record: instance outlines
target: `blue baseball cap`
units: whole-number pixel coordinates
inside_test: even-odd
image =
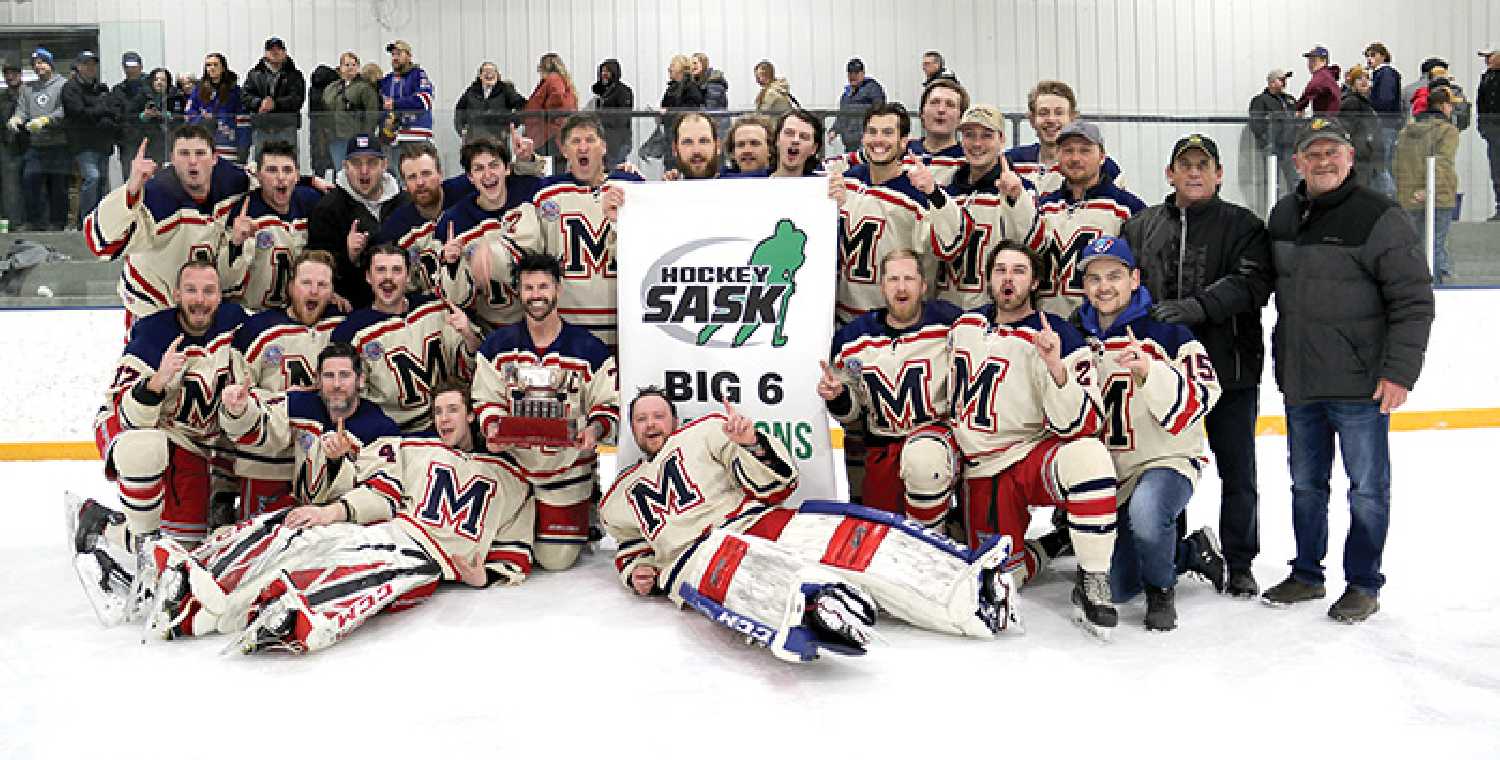
[[[50,65],[54,63],[54,56],[50,51],[42,47],[36,48],[31,57],[32,60],[41,59]]]
[[[1079,258],[1079,267],[1085,271],[1094,260],[1105,258],[1115,259],[1134,271],[1137,267],[1133,252],[1127,241],[1122,238],[1113,236],[1103,236],[1096,239],[1085,247]]]
[[[1330,56],[1328,49],[1321,45],[1317,45],[1307,52],[1303,54],[1303,57],[1317,57],[1327,60]]]

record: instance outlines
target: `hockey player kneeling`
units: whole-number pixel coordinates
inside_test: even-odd
[[[389,467],[373,473],[336,502],[273,512],[222,530],[190,554],[168,538],[150,544],[141,577],[154,588],[145,622],[147,634],[163,638],[220,633],[237,635],[230,647],[248,653],[272,648],[296,652],[316,651],[335,643],[378,612],[403,610],[426,599],[444,579],[476,586],[520,584],[530,572],[532,512],[529,490],[515,468],[498,457],[473,452],[471,403],[461,385],[441,385],[434,393],[432,413],[438,438],[404,438]],[[106,516],[96,514],[104,508],[93,505],[77,533],[79,545],[100,543]]]
[[[727,403],[725,409],[680,426],[675,407],[660,388],[643,388],[629,409],[632,434],[645,459],[620,473],[601,504],[601,523],[619,546],[614,562],[624,584],[642,596],[664,594],[680,606],[690,606],[788,661],[809,661],[824,650],[845,655],[864,654],[876,617],[876,602],[895,616],[926,629],[986,638],[1014,623],[1010,577],[1002,572],[1010,544],[1003,536],[974,552],[891,513],[843,503],[809,501],[794,509],[777,506],[796,489],[798,475],[794,460],[779,441],[762,433]]]

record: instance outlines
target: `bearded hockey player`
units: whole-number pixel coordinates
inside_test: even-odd
[[[1023,542],[1033,505],[1053,505],[1066,511],[1068,529],[1080,564],[1073,594],[1080,624],[1102,637],[1118,620],[1110,599],[1108,574],[1115,530],[1115,473],[1108,452],[1097,438],[1104,424],[1093,357],[1081,335],[1063,319],[1035,310],[1037,255],[1007,241],[993,251],[987,268],[993,304],[961,316],[951,329],[949,381],[953,432],[965,461],[962,497],[968,544],[979,545],[998,533],[1025,549],[1011,557],[1011,567],[1024,579],[1035,577],[1048,563],[1048,552],[1037,541]]]
[[[865,433],[865,480],[862,504],[906,516],[931,528],[939,524],[946,514],[958,467],[950,434],[942,418],[946,416],[948,330],[961,311],[945,301],[925,302],[926,283],[916,253],[901,249],[886,255],[881,266],[881,287],[887,306],[860,316],[835,334],[830,362],[822,362],[823,376],[817,388],[832,414],[842,423],[859,421]]]
[[[563,570],[574,565],[588,537],[589,519],[598,501],[597,445],[612,438],[618,428],[619,407],[616,363],[608,347],[588,330],[560,319],[557,307],[564,287],[560,262],[546,254],[526,254],[516,265],[512,286],[524,308],[524,320],[491,332],[479,349],[473,391],[475,410],[490,453],[507,451],[524,469],[535,493],[536,528],[534,550],[537,563],[547,570]],[[561,401],[560,416],[570,421],[575,430],[571,447],[540,445],[516,447],[500,441],[502,419],[525,414],[525,383],[506,379],[539,370],[549,373],[552,390],[547,399]]]
[[[789,661],[808,661],[824,650],[847,655],[863,654],[875,617],[875,602],[898,617],[930,630],[987,638],[1013,623],[1009,576],[1000,571],[1009,545],[1002,537],[974,552],[890,513],[850,504],[810,501],[795,509],[777,507],[797,486],[794,460],[777,438],[765,436],[726,402],[725,409],[681,425],[674,406],[660,388],[643,389],[630,406],[631,432],[645,459],[622,471],[601,502],[600,522],[619,545],[614,563],[623,583],[638,595],[665,595],[678,606],[690,606]],[[923,565],[923,573],[911,573],[913,562]]]
[[[522,582],[530,570],[528,489],[512,466],[501,458],[473,452],[469,400],[462,386],[445,385],[435,392],[432,412],[437,436],[401,440],[395,460],[336,501],[267,514],[220,532],[192,553],[168,539],[150,545],[142,577],[153,590],[145,618],[147,635],[163,638],[221,633],[237,636],[230,647],[246,653],[270,649],[309,653],[334,644],[378,612],[408,608],[427,598],[441,581],[459,581],[475,587]],[[103,537],[83,530],[81,522],[77,542],[97,544]]]
[[[171,171],[157,176],[158,165],[146,156],[144,142],[136,153],[126,184],[107,195],[83,222],[83,236],[91,251],[99,258],[113,259],[123,255],[125,259],[118,291],[125,308],[127,329],[137,320],[177,303],[172,298],[177,271],[189,260],[214,261],[231,208],[249,188],[249,179],[243,170],[214,155],[213,134],[203,125],[183,125],[171,133]]]
[[[1219,398],[1220,386],[1207,352],[1186,327],[1158,322],[1149,316],[1151,297],[1142,285],[1132,249],[1123,238],[1103,237],[1090,244],[1080,262],[1088,300],[1075,314],[1072,321],[1087,337],[1098,367],[1105,413],[1104,441],[1112,456],[1118,477],[1120,539],[1115,544],[1110,570],[1113,602],[1124,603],[1145,591],[1147,607],[1144,623],[1148,630],[1166,631],[1176,628],[1175,576],[1190,571],[1204,576],[1221,592],[1225,584],[1225,562],[1212,528],[1201,528],[1180,541],[1177,536],[1178,517],[1184,512],[1205,461],[1203,451],[1206,438],[1203,420]]]

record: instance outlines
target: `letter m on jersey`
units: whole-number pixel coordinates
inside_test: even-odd
[[[930,421],[934,416],[930,393],[931,368],[928,359],[904,362],[893,381],[878,367],[865,366],[861,374],[868,391],[876,428],[900,431]]]
[[[601,273],[606,277],[615,277],[617,268],[615,260],[608,250],[607,241],[612,226],[607,221],[596,231],[585,214],[563,214],[560,220],[565,247],[562,264],[565,277],[572,279],[590,279]]]
[[[416,515],[422,522],[440,529],[453,531],[459,535],[477,541],[479,537],[479,530],[492,497],[498,490],[498,483],[493,479],[479,475],[459,486],[454,468],[440,463],[433,463],[429,467],[426,489]]]
[[[443,360],[441,336],[435,333],[425,337],[419,345],[411,347],[401,346],[387,352],[385,358],[398,385],[401,405],[406,408],[416,408],[424,406],[429,402],[431,389],[446,377],[446,366]],[[413,348],[420,350],[420,354],[414,353]]]
[[[680,450],[673,452],[662,464],[659,480],[654,481],[644,478],[631,486],[628,497],[635,510],[644,535],[648,538],[656,538],[665,524],[668,515],[679,514],[698,506],[704,502],[701,491],[688,476],[682,461],[682,454]]]
[[[876,281],[876,254],[886,223],[883,217],[862,217],[857,221],[842,212],[840,222],[838,244],[843,275],[849,282],[872,283]]]
[[[996,430],[998,390],[1008,371],[1009,362],[1003,358],[991,356],[984,358],[975,368],[973,359],[967,350],[957,349],[954,356],[953,374],[950,381],[953,385],[952,398],[953,402],[952,415],[955,420],[981,432],[992,432]]]

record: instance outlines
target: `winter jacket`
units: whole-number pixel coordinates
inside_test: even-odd
[[[399,142],[432,140],[433,134],[433,120],[432,115],[434,88],[424,70],[414,64],[404,72],[389,72],[380,81],[377,94],[382,98],[391,98],[394,106],[395,140]],[[383,125],[391,114],[383,112],[381,119]]]
[[[1351,90],[1341,101],[1339,120],[1350,135],[1355,151],[1355,168],[1358,182],[1368,185],[1375,171],[1387,164],[1384,140],[1380,132],[1383,123],[1381,117],[1373,107],[1370,100]]]
[[[669,80],[660,103],[662,109],[675,110],[693,110],[702,109],[706,103],[703,91],[690,76],[681,80]]]
[[[1136,255],[1143,283],[1159,302],[1192,297],[1203,306],[1208,321],[1189,327],[1205,347],[1225,389],[1251,388],[1258,386],[1265,356],[1260,315],[1274,284],[1270,244],[1265,225],[1249,210],[1216,197],[1183,209],[1176,206],[1175,194],[1125,221],[1121,233]]]
[[[846,148],[852,150],[861,143],[863,128],[863,114],[874,106],[882,104],[886,101],[886,95],[880,84],[873,78],[866,76],[858,86],[846,85],[840,98],[839,105],[840,114],[835,121],[832,131],[839,135]]]
[[[306,97],[307,87],[303,74],[297,69],[293,60],[289,58],[274,72],[264,59],[247,73],[243,87],[242,101],[245,111],[250,115],[252,128],[277,130],[301,128],[301,111]],[[273,110],[263,114],[258,111],[267,97],[273,99]]]
[[[527,135],[540,147],[550,142],[560,131],[562,125],[570,113],[578,110],[577,96],[560,75],[552,71],[544,76],[524,105],[524,111],[544,115],[528,116],[523,119]]]
[[[486,95],[482,83],[476,78],[455,105],[454,130],[466,140],[482,136],[505,140],[509,132],[509,127],[517,121],[512,114],[526,106],[527,99],[519,94],[511,82],[500,80]]]
[[[74,151],[96,151],[107,155],[113,151],[119,125],[117,112],[106,85],[99,80],[85,81],[75,73],[67,80],[62,89],[66,138],[70,149]]]
[[[1450,121],[1461,131],[1467,129],[1471,121],[1472,115],[1472,104],[1467,100],[1461,87],[1450,79],[1441,78],[1420,88],[1413,94],[1412,105],[1412,113],[1414,117],[1428,110],[1428,97],[1434,84],[1448,88],[1452,97],[1453,109]]]
[[[117,142],[123,152],[132,154],[138,144],[145,136],[144,124],[140,117],[149,98],[149,79],[144,76],[133,79],[126,79],[113,87],[110,92],[110,101],[116,117],[117,128]]]
[[[1265,152],[1290,150],[1294,144],[1299,121],[1295,107],[1295,100],[1287,93],[1273,94],[1267,88],[1252,99],[1249,105],[1249,127],[1255,137],[1258,149]]]
[[[373,134],[378,127],[381,111],[380,96],[369,82],[359,75],[347,83],[342,78],[328,86],[323,90],[323,103],[331,115],[333,140],[345,141],[358,134]]]
[[[1419,115],[1399,133],[1393,170],[1397,191],[1397,200],[1405,210],[1418,210],[1425,204],[1414,195],[1418,192],[1426,192],[1426,156],[1436,155],[1435,189],[1436,193],[1435,204],[1438,209],[1453,209],[1457,203],[1456,195],[1458,183],[1456,168],[1456,155],[1460,137],[1458,129],[1439,111],[1429,111]]]
[[[221,88],[211,88],[207,97],[203,96],[203,82],[194,88],[185,107],[186,123],[202,123],[214,132],[216,154],[227,160],[240,162],[250,143],[249,119],[242,106],[240,89],[237,85],[237,74],[226,71],[223,89],[227,91],[222,97],[220,93]]]
[[[1500,139],[1500,69],[1486,69],[1477,90],[1475,103],[1478,113],[1478,130],[1489,139]]]
[[[629,115],[609,115],[610,110],[629,111],[635,109],[633,90],[623,82],[620,64],[617,59],[607,59],[598,66],[600,71],[608,69],[611,75],[610,81],[606,84],[601,77],[593,85],[591,89],[595,96],[594,108],[600,112],[599,116],[605,132],[605,139],[613,155],[624,155],[618,151],[628,148],[632,141],[632,121]]]
[[[186,100],[174,85],[170,85],[165,92],[159,93],[149,89],[139,112],[130,117],[141,125],[142,133],[147,138],[147,155],[160,164],[166,161],[169,133],[185,122],[185,112]],[[146,81],[151,81],[158,70],[154,70],[146,75]],[[154,106],[154,112],[148,113],[147,106]]]
[[[787,80],[783,78],[776,78],[762,87],[756,99],[755,110],[761,113],[778,116],[794,107]]]
[[[1299,114],[1310,105],[1314,114],[1335,115],[1339,112],[1341,95],[1339,84],[1340,72],[1339,66],[1329,64],[1313,72],[1302,94],[1293,105],[1293,109]]]
[[[1431,281],[1417,233],[1407,216],[1394,202],[1373,190],[1359,186],[1350,177],[1337,189],[1310,199],[1303,181],[1294,193],[1282,197],[1271,212],[1268,228],[1272,243],[1277,321],[1272,341],[1275,376],[1288,405],[1324,400],[1369,402],[1382,377],[1411,390],[1420,375],[1435,309]]]
[[[0,93],[0,151],[4,151],[9,154],[18,154],[24,151],[26,138],[21,136],[25,132],[16,133],[4,126],[15,114],[20,101],[20,93],[19,88],[15,89],[8,88]]]
[[[1375,111],[1381,115],[1385,127],[1398,128],[1404,123],[1406,116],[1401,97],[1401,73],[1388,64],[1383,64],[1372,71],[1372,86],[1369,101]]]
[[[23,84],[20,90],[20,99],[14,115],[26,123],[42,118],[48,119],[46,124],[34,132],[23,126],[28,133],[31,147],[60,147],[66,145],[67,139],[64,123],[63,91],[65,83],[64,79],[54,73],[45,82],[37,81]]]
[[[368,235],[365,251],[380,241],[381,222],[402,205],[410,201],[410,195],[399,190],[394,178],[387,174],[383,175],[380,201],[368,202],[358,198],[350,186],[344,173],[341,169],[336,176],[336,188],[324,194],[308,218],[308,235],[307,248],[332,252],[335,262],[334,291],[349,300],[355,309],[369,306],[373,299],[373,294],[357,261],[352,260],[348,254],[347,239],[351,224],[358,220],[360,230]]]
[[[705,109],[719,111],[728,110],[728,98],[727,93],[729,86],[722,72],[716,69],[709,69],[700,77],[694,78],[696,83],[703,93]]]

